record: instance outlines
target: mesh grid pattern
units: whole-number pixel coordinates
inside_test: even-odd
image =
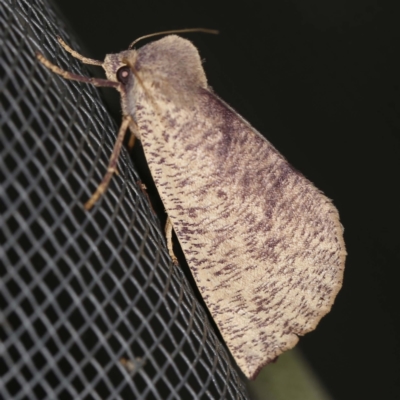
[[[105,171],[118,127],[109,117],[94,87],[61,79],[39,64],[35,57],[37,50],[63,68],[86,75],[87,71],[60,48],[55,39],[58,34],[75,48],[80,49],[68,35],[63,24],[46,1],[0,0],[0,208],[0,308],[0,398],[27,399],[145,399],[197,398],[202,399],[247,399],[244,386],[232,364],[225,348],[218,340],[181,269],[173,266],[165,249],[165,239],[158,221],[151,211],[147,199],[135,183],[139,180],[126,151],[122,152],[119,163],[119,176],[114,177],[107,192],[89,213],[82,206],[97,186]]]

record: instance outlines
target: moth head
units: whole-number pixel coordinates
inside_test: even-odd
[[[122,85],[126,86],[131,78],[132,73],[135,68],[137,56],[137,50],[128,50],[120,53],[106,55],[104,62],[102,65],[105,71],[108,80],[121,83]]]
[[[124,93],[127,102],[134,103],[137,95],[142,91],[153,104],[158,99],[163,98],[185,107],[193,105],[194,100],[193,93],[200,88],[207,88],[207,82],[198,51],[191,42],[175,35],[170,35],[141,47],[137,50],[133,49],[114,54],[108,54],[102,64],[108,80],[120,83],[120,91]]]
[[[105,59],[102,65],[105,71],[108,80],[121,83],[126,84],[129,78],[130,71],[135,75],[143,76],[143,80],[153,80],[169,82],[172,85],[176,85],[182,87],[206,87],[207,83],[206,78],[197,49],[190,41],[175,35],[170,35],[146,45],[137,50],[134,49],[123,51],[119,53],[106,55]]]

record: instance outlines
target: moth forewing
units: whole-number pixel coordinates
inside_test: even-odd
[[[328,199],[285,160],[276,149],[235,112],[208,89],[199,71],[201,64],[197,51],[190,42],[174,35],[138,49],[137,63],[142,70],[150,71],[143,80],[146,89],[138,89],[135,99],[135,119],[141,133],[143,148],[153,177],[202,296],[238,364],[249,378],[254,377],[261,367],[297,343],[298,337],[315,328],[320,318],[328,312],[341,285],[345,253],[341,227],[336,209]],[[190,65],[184,70],[167,69],[171,62],[184,58],[186,62],[180,66]],[[160,75],[166,84],[151,85],[151,81],[160,81]],[[153,98],[157,104],[157,112],[152,106]],[[178,101],[188,97],[191,101]]]

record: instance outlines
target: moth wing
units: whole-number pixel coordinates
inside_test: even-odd
[[[314,329],[319,321],[330,309],[342,283],[345,249],[337,210],[326,197],[288,163],[270,143],[228,106],[210,91],[201,88],[190,107],[158,102],[160,120],[138,109],[138,118],[144,151],[152,174],[200,292],[233,356],[247,377],[254,378],[263,366],[297,343],[298,337]]]

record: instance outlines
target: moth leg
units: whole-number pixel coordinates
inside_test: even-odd
[[[165,227],[165,233],[167,241],[167,245],[168,251],[172,260],[174,264],[174,265],[178,265],[178,260],[173,251],[172,234],[172,230],[173,228],[172,223],[169,217],[168,215]]]
[[[133,148],[135,143],[136,137],[140,137],[139,134],[139,130],[138,126],[134,120],[132,118],[129,125],[130,135],[128,146],[129,150],[133,150],[131,149]]]
[[[57,39],[59,43],[64,49],[66,51],[72,55],[75,58],[81,61],[82,63],[87,64],[100,66],[104,65],[102,61],[96,60],[89,58],[83,56],[76,51],[71,48],[61,37],[57,36]]]
[[[134,146],[136,138],[134,134],[130,131],[130,136],[129,140],[128,145],[129,150],[132,150]]]
[[[117,164],[119,156],[122,146],[124,137],[130,123],[132,119],[130,116],[124,116],[122,123],[119,130],[112,154],[111,154],[106,174],[104,176],[102,181],[94,193],[88,201],[84,205],[84,209],[89,210],[95,204],[100,197],[106,190],[114,173],[117,171]]]
[[[152,212],[153,212],[154,215],[156,215],[156,213],[153,207],[149,196],[147,192],[147,188],[145,184],[140,180],[139,180],[135,183],[137,183],[140,189],[147,199],[148,202]]]
[[[75,74],[69,71],[64,70],[52,63],[44,57],[41,53],[37,52],[36,55],[37,59],[46,67],[51,71],[56,74],[64,78],[64,79],[82,82],[86,83],[91,84],[97,87],[110,87],[115,89],[120,90],[120,83],[107,80],[107,79],[96,78],[92,78]]]

